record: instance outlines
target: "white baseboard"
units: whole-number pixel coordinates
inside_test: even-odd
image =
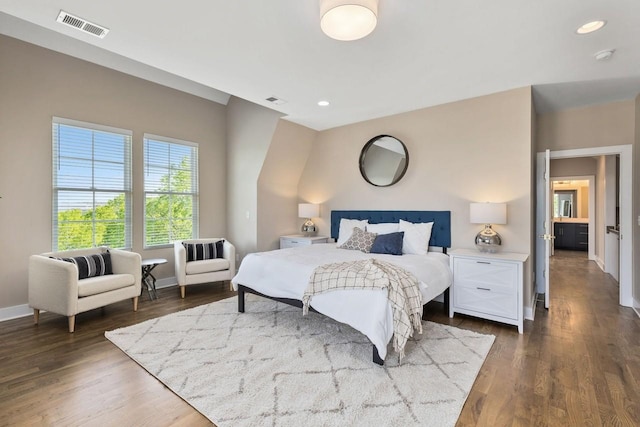
[[[14,319],[28,316],[33,315],[33,310],[26,303],[21,305],[13,306],[4,308],[0,308],[0,322],[6,321]],[[175,277],[170,277],[156,280],[156,288],[159,289],[170,287],[177,286],[177,281]]]
[[[167,277],[169,278],[164,278],[156,280],[156,289],[160,289],[170,287],[177,286],[177,281],[175,277]]]
[[[640,302],[634,298],[633,299],[633,305],[632,307],[636,314],[640,317]]]
[[[604,272],[605,272],[605,266],[603,260],[601,258],[596,256],[595,261],[599,268]]]
[[[33,309],[27,304],[23,304],[21,305],[13,306],[4,308],[0,308],[0,322],[28,316],[33,315]]]
[[[534,321],[535,316],[535,312],[537,304],[537,294],[534,290],[533,294],[532,299],[533,302],[532,307],[524,307],[524,319]]]

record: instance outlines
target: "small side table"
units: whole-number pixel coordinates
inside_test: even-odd
[[[156,288],[156,279],[151,273],[154,268],[159,265],[169,262],[165,259],[161,258],[154,258],[152,259],[144,259],[141,264],[142,270],[142,281],[145,285],[149,294],[150,300],[157,299]]]
[[[280,236],[280,249],[295,247],[312,245],[313,244],[320,244],[329,242],[329,238],[325,236],[316,236],[294,235],[288,235],[284,236]]]

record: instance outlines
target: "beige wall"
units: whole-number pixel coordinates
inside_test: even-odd
[[[596,172],[595,195],[595,208],[596,212],[595,223],[595,231],[596,245],[595,252],[596,258],[600,265],[604,265],[604,241],[605,219],[605,206],[606,184],[605,180],[606,176],[606,156],[599,156],[596,160],[597,174]]]
[[[304,220],[298,219],[298,183],[305,166],[314,140],[318,132],[308,128],[280,119],[277,126],[258,179],[257,242],[257,250],[262,251],[270,250],[279,248],[279,236],[283,235],[299,233],[301,224]]]
[[[596,159],[592,157],[585,157],[581,158],[559,159],[550,160],[550,177],[563,177],[586,176],[595,176],[597,171],[596,164]]]
[[[629,100],[581,108],[572,109],[538,115],[537,126],[537,142],[538,152],[546,149],[557,150],[632,144],[634,143],[634,128],[635,106],[633,101]]]
[[[133,130],[133,250],[145,257],[165,257],[171,262],[157,269],[159,278],[174,276],[172,249],[142,250],[143,223],[142,186],[143,178],[142,139],[145,132],[199,143],[200,169],[200,234],[204,236],[220,235],[226,231],[226,214],[223,201],[226,197],[225,106],[4,36],[0,36],[0,197],[0,222],[3,250],[0,259],[0,308],[27,304],[27,268],[29,255],[51,250],[51,189],[52,185],[51,146],[51,119],[56,116]]]
[[[228,228],[227,237],[236,247],[238,258],[242,259],[247,253],[258,251],[258,179],[280,118],[283,114],[232,96],[227,106],[227,168],[228,178],[227,211],[226,209]]]
[[[495,227],[503,238],[504,251],[532,253],[532,158],[532,118],[531,89],[528,87],[373,120],[320,132],[313,146],[299,185],[299,194],[302,199],[322,203],[320,225],[320,234],[330,234],[330,210],[338,209],[452,210],[452,244],[454,248],[472,248],[474,239],[481,226],[469,223],[469,203],[481,201],[507,202],[508,206],[508,224]],[[361,149],[368,140],[379,134],[389,134],[403,141],[409,152],[408,172],[398,184],[382,188],[370,185],[360,176],[358,161]],[[526,274],[525,306],[531,307],[531,256]]]

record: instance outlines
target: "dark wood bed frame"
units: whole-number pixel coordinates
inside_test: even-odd
[[[302,309],[303,305],[301,300],[274,297],[268,296],[254,290],[244,285],[238,284],[238,312],[243,313],[245,312],[245,293],[249,293],[272,300],[283,303],[288,305],[297,307]],[[376,346],[372,344],[373,352],[373,362],[379,365],[384,365],[384,360],[380,357]],[[444,313],[447,317],[449,314],[449,287],[444,292]],[[426,303],[423,307],[423,314],[422,319],[426,321]],[[316,313],[321,314],[317,311],[310,306],[308,310]]]
[[[450,237],[450,211],[331,211],[331,237],[337,240],[339,229],[339,223],[341,218],[352,219],[369,219],[370,224],[390,222],[397,222],[401,219],[415,223],[426,222],[434,222],[429,246],[442,248],[443,253],[447,254],[447,248],[451,246]],[[261,293],[245,285],[238,284],[238,312],[245,313],[245,292],[302,309],[303,305],[302,300],[272,297]],[[449,316],[450,293],[448,287],[444,292],[444,314]],[[384,360],[380,357],[376,346],[372,344],[373,352],[373,362],[379,365],[384,365]],[[426,304],[424,305],[422,319],[425,320],[426,314]],[[321,314],[317,311],[310,306],[309,310],[316,313]]]

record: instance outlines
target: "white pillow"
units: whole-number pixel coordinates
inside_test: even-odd
[[[368,220],[355,220],[342,218],[340,222],[338,239],[337,242],[337,246],[340,246],[346,242],[351,236],[353,232],[353,228],[356,227],[361,229],[365,231]]]
[[[402,254],[409,254],[426,255],[428,250],[429,242],[433,225],[433,222],[425,223],[413,223],[401,220],[399,222],[399,231],[404,233]]]
[[[378,234],[378,235],[383,234],[387,234],[391,233],[398,232],[399,227],[399,223],[380,223],[378,224],[367,224],[366,231]]]

